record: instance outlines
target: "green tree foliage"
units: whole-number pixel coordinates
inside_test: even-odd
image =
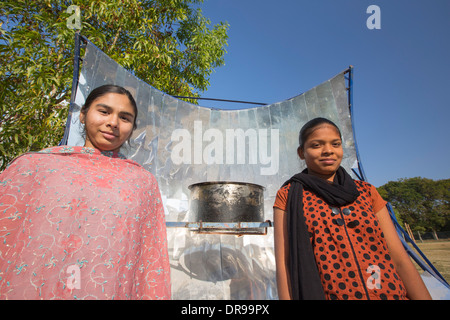
[[[403,179],[393,182],[389,182],[381,187],[377,188],[381,196],[392,204],[399,214],[401,220],[409,224],[414,231],[439,231],[449,225],[450,217],[450,179],[440,180],[435,181],[430,179],[415,177],[416,178]]]
[[[139,78],[158,89],[172,95],[185,96],[198,96],[209,86],[209,78],[214,69],[224,64],[228,25],[222,22],[213,27],[198,7],[204,0],[75,0],[71,1],[55,0],[1,0],[0,5],[0,156],[0,170],[4,169],[8,162],[24,152],[37,150],[58,144],[62,138],[70,100],[73,71],[74,41],[74,23],[69,27],[68,22],[74,19],[74,11],[68,9],[72,4],[80,9],[80,32],[104,52]]]

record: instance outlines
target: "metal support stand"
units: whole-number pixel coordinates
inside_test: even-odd
[[[74,43],[75,41],[74,63],[74,67],[72,84],[71,93],[70,103],[68,115],[66,122],[64,135],[59,145],[67,145],[68,139],[70,128],[70,124],[75,101],[79,78],[80,70],[80,63],[81,59],[80,54],[81,48],[84,42],[86,41],[84,37],[80,35],[79,30],[75,34],[75,38]]]
[[[267,228],[272,227],[272,222],[268,220],[264,222],[201,222],[203,221],[195,222],[166,222],[166,228],[187,228],[194,232],[202,234],[223,234],[246,235],[267,235]],[[262,228],[265,231],[261,231]]]

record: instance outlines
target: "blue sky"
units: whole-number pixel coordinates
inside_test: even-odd
[[[216,69],[210,80],[210,88],[201,95],[205,97],[272,103],[287,99],[307,91],[353,65],[354,71],[353,101],[354,105],[354,124],[360,157],[368,181],[378,187],[390,181],[419,176],[436,180],[450,178],[450,145],[449,141],[450,99],[450,0],[389,0],[307,0],[207,0],[201,6],[204,15],[214,24],[224,20],[230,24],[228,44],[225,65]],[[371,15],[365,12],[370,5],[378,5],[381,12],[381,29],[367,29],[366,22]],[[201,101],[201,106],[227,108],[242,108],[242,105]]]

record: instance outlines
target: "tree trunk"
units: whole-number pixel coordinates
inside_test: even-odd
[[[432,230],[433,236],[433,237],[435,240],[439,240],[437,234],[435,230],[434,229]]]

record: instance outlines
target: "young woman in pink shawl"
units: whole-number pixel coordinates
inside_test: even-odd
[[[0,299],[171,299],[170,271],[164,213],[157,182],[151,174],[134,161],[126,160],[119,152],[120,146],[129,139],[135,127],[137,112],[136,104],[130,93],[124,88],[112,85],[106,85],[92,90],[81,110],[80,119],[85,128],[85,145],[81,147],[60,146],[33,153],[27,153],[15,159],[0,175]]]

